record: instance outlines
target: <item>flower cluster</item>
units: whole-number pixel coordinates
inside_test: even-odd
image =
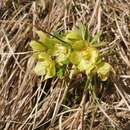
[[[78,30],[74,30],[63,34],[59,34],[53,37],[54,36],[48,36],[44,33],[41,31],[36,31],[37,34],[39,38],[37,41],[33,40],[30,43],[30,45],[33,50],[33,55],[37,61],[37,63],[34,70],[36,74],[40,76],[43,75],[45,76],[45,79],[51,78],[55,76],[62,77],[64,76],[64,72],[67,65],[71,65],[74,70],[78,72],[82,72],[86,74],[88,76],[94,75],[96,72],[102,81],[108,80],[107,79],[110,71],[113,71],[111,65],[103,61],[101,56],[99,50],[96,48],[84,38],[84,33],[82,33]]]

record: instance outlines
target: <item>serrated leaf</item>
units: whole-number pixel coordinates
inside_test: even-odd
[[[98,65],[97,72],[97,73],[101,79],[102,81],[106,81],[109,75],[109,71],[110,72],[112,68],[111,65],[105,62],[102,62],[102,63]]]

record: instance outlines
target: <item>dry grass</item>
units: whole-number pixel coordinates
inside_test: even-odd
[[[130,50],[130,4],[129,0],[96,0],[96,2],[93,0],[89,1],[85,0],[46,0],[42,2],[38,1],[21,0],[17,3],[9,0],[6,2],[1,0],[0,3],[0,130],[129,130],[130,128]],[[32,38],[36,38],[34,30],[36,28],[41,28],[49,32],[56,31],[60,32],[69,30],[76,25],[79,20],[88,26],[90,31],[94,36],[97,32],[102,31],[102,34],[99,40],[107,44],[104,47],[100,48],[102,53],[108,55],[104,58],[113,66],[117,73],[116,77],[111,76],[107,82],[95,82],[96,86],[96,95],[93,93],[86,95],[83,89],[84,79],[76,77],[68,84],[63,80],[55,79],[49,79],[48,81],[44,81],[43,77],[38,77],[34,74],[33,70],[35,63],[31,57],[32,53],[28,43]]]

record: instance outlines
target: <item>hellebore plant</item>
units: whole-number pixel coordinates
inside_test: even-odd
[[[37,34],[39,38],[37,41],[33,40],[29,43],[33,51],[33,55],[34,57],[37,61],[37,63],[34,70],[37,75],[40,76],[45,76],[45,79],[51,78],[56,76],[60,78],[64,77],[64,73],[67,66],[71,66],[73,70],[73,73],[81,72],[86,74],[88,77],[92,77],[93,75],[97,74],[99,78],[103,81],[106,81],[109,75],[110,71],[114,72],[113,69],[109,63],[103,61],[100,53],[98,49],[93,46],[96,42],[96,39],[97,35],[95,38],[91,38],[83,25],[78,26],[80,27],[66,33],[65,33],[52,36],[48,36],[47,34],[41,31],[36,31]]]

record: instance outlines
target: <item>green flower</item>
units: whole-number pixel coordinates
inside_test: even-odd
[[[34,70],[35,72],[38,76],[42,76],[43,75],[44,76],[45,74],[45,79],[51,78],[55,76],[56,72],[55,67],[55,63],[50,57],[43,53],[41,53],[38,58],[39,58],[39,60],[36,65]]]

